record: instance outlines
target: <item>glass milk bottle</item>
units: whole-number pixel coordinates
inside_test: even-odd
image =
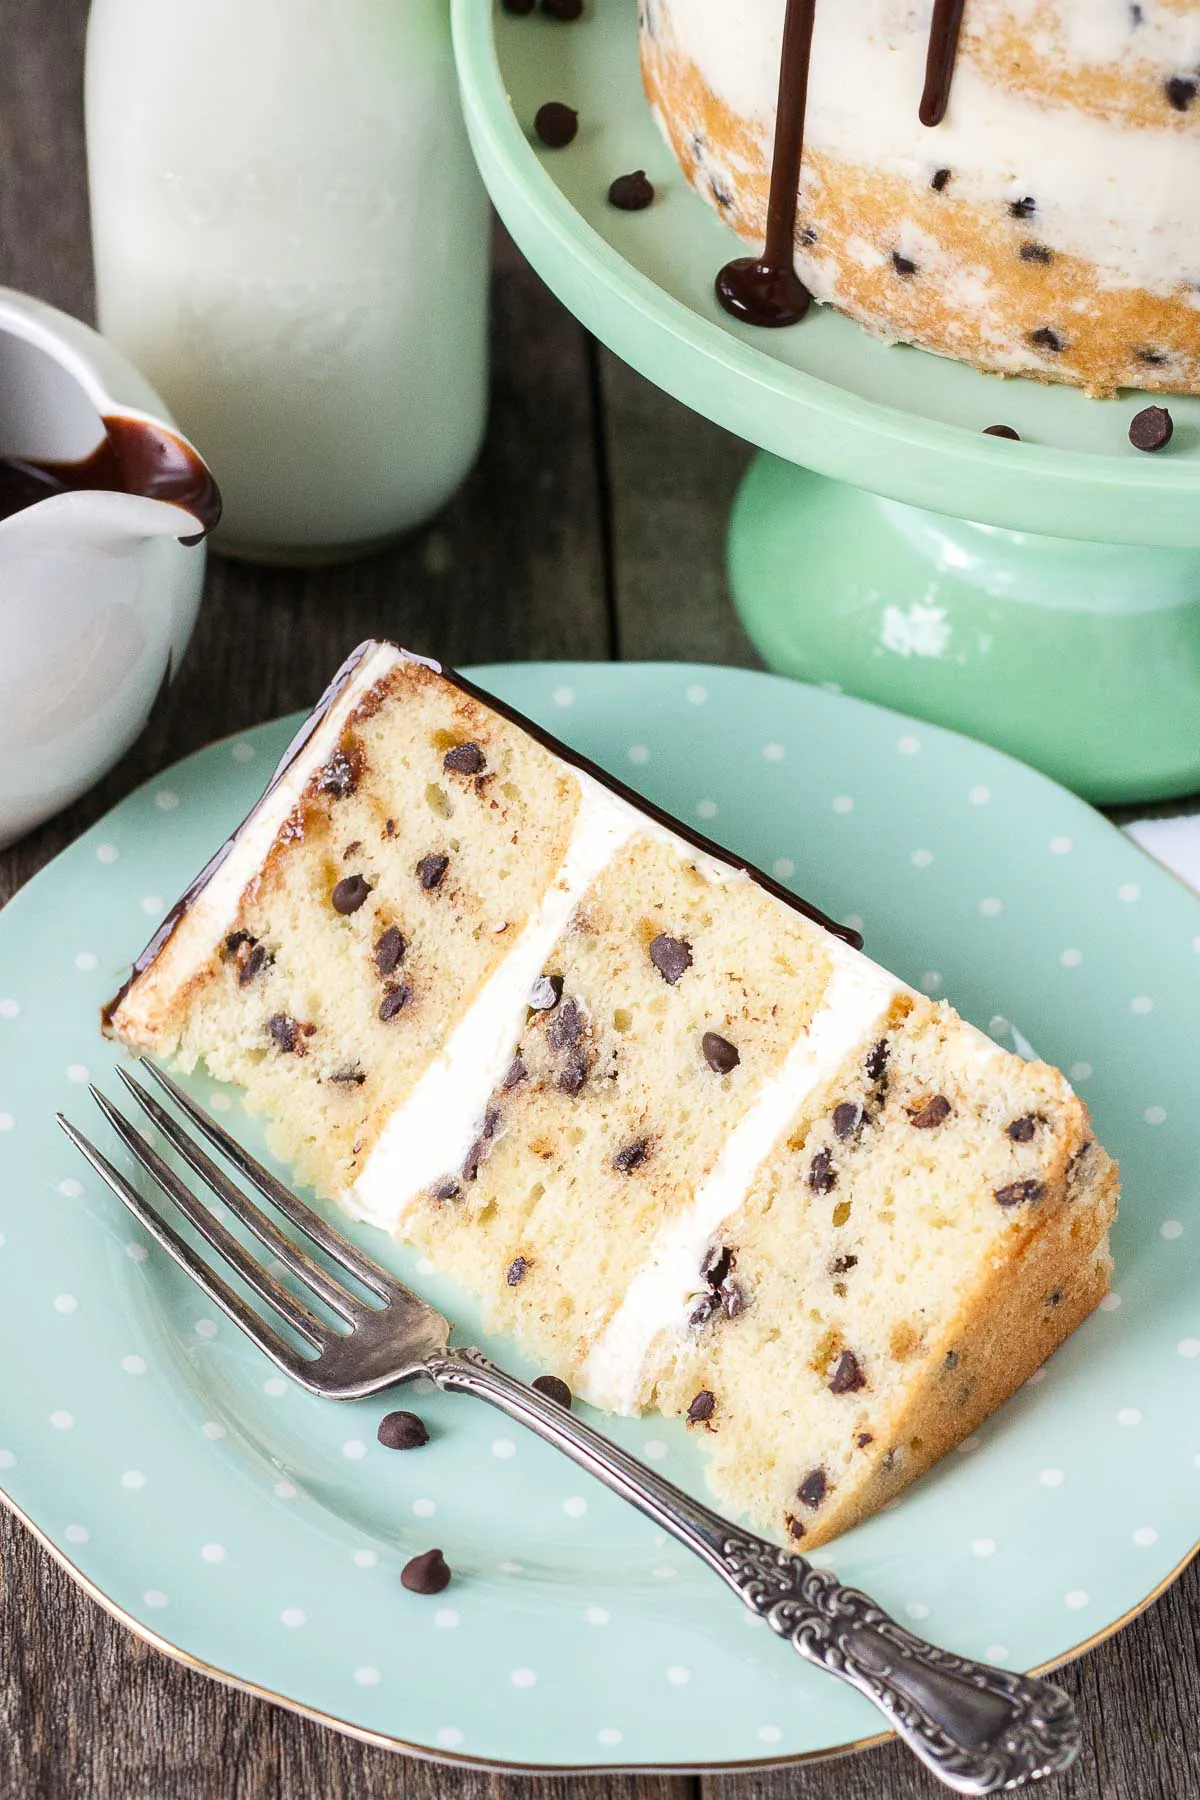
[[[212,466],[226,501],[217,547],[263,560],[315,562],[357,554],[401,534],[438,510],[465,476],[479,448],[486,410],[486,319],[489,219],[461,116],[450,41],[449,0],[92,0],[86,75],[87,139],[100,327],[140,367]]]

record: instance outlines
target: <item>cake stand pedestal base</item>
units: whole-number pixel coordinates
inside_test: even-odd
[[[760,451],[743,480],[732,513],[727,556],[735,603],[749,636],[770,668],[812,683],[832,684],[890,707],[978,736],[1035,765],[1093,802],[1111,804],[1184,794],[1200,789],[1200,551],[1106,544],[1018,532],[963,521],[879,497]]]

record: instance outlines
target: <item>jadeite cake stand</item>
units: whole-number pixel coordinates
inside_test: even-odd
[[[579,23],[507,15],[488,0],[453,0],[456,51],[471,140],[494,202],[519,246],[565,304],[627,363],[686,404],[759,447],[733,506],[727,557],[736,606],[753,642],[771,669],[849,691],[983,738],[1029,761],[1097,803],[1164,798],[1200,789],[1200,399],[1172,396],[1173,442],[1153,456],[1128,443],[1129,420],[1151,398],[1127,392],[1108,402],[1027,380],[992,377],[909,347],[885,346],[825,307],[786,331],[760,331],[728,319],[713,299],[713,277],[739,241],[687,186],[648,111],[637,65],[636,0],[590,0]],[[531,134],[537,107],[553,98],[579,109],[579,135],[565,150],[545,150]],[[657,196],[645,212],[621,213],[606,201],[612,178],[643,167]],[[1014,427],[1020,443],[982,435],[994,423]]]

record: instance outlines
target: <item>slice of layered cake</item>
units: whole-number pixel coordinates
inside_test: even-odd
[[[387,644],[369,643],[345,664],[250,816],[163,923],[106,1018],[124,1043],[242,1085],[250,1108],[270,1119],[273,1148],[321,1193],[420,1248],[487,1302],[491,1319],[602,1409],[682,1413],[706,1442],[719,1495],[783,1537],[816,1544],[873,1510],[979,1424],[1086,1317],[1107,1289],[1117,1171],[1092,1137],[1087,1110],[1058,1072],[1007,1054],[944,1006],[931,1004],[859,953],[851,934],[635,797],[461,679]]]

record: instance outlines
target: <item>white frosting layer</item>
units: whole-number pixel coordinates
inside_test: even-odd
[[[582,795],[568,850],[558,874],[508,952],[451,1033],[440,1055],[428,1066],[405,1101],[392,1113],[356,1182],[342,1200],[348,1209],[370,1222],[390,1230],[401,1228],[408,1207],[425,1189],[461,1165],[480,1126],[489,1097],[509,1066],[526,1019],[529,993],[580,900],[611,859],[634,834],[651,834],[659,829],[634,808],[581,771],[575,771]]]
[[[989,204],[1032,195],[1038,206],[1028,234],[1057,250],[1086,258],[1113,284],[1165,292],[1200,279],[1200,137],[1182,129],[1164,97],[1162,129],[1139,129],[1023,98],[982,78],[968,55],[959,58],[946,119],[932,130],[918,121],[932,0],[817,0],[805,141],[812,147],[848,163],[903,177],[924,190],[939,166],[953,170],[953,196]],[[691,59],[716,95],[758,132],[761,167],[770,161],[785,0],[657,0],[657,26]],[[1145,58],[1165,79],[1200,68],[1200,9],[1172,10],[1143,0],[1144,25],[1132,28],[1127,0],[1050,0],[1057,28],[1042,54],[1067,58],[1067,69]],[[822,292],[821,264],[804,259],[804,272],[819,299],[836,298],[828,279]],[[995,15],[1032,15],[1046,0],[1009,0]],[[705,167],[719,176],[720,167],[710,147],[700,147]],[[926,247],[919,240],[897,247],[919,259]]]
[[[757,1171],[806,1099],[881,1025],[896,995],[912,991],[865,957],[832,938],[829,947],[833,968],[825,994],[809,1025],[792,1046],[778,1074],[765,1080],[755,1101],[730,1134],[710,1174],[698,1188],[687,1211],[663,1229],[610,1322],[593,1345],[577,1385],[581,1397],[606,1410],[627,1414],[638,1409],[646,1360],[656,1338],[666,1328],[685,1329],[690,1300],[700,1285],[699,1271],[706,1251],[723,1224],[742,1207]]]

